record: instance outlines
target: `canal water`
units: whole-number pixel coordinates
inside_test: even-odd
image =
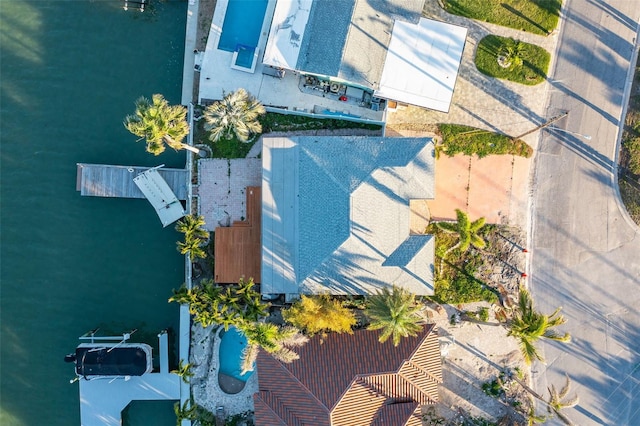
[[[1,351],[0,422],[3,426],[26,425],[71,426],[80,424],[78,385],[68,383],[74,376],[72,366],[63,362],[63,356],[75,348],[78,336],[98,326],[105,332],[121,333],[137,327],[136,338],[157,345],[156,332],[168,327],[178,330],[178,306],[166,302],[172,290],[183,283],[183,259],[174,247],[179,235],[170,227],[164,229],[148,201],[82,197],[75,190],[76,162],[132,165],[184,167],[185,155],[169,150],[157,158],[143,151],[145,146],[123,128],[122,119],[133,111],[135,98],[162,92],[172,103],[180,103],[187,1],[154,1],[145,13],[123,10],[121,0],[2,0],[0,6],[0,110],[1,234],[0,303]],[[175,425],[172,403],[139,404],[127,413],[130,425]]]

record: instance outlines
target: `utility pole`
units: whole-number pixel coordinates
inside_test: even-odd
[[[565,110],[565,112],[561,114],[550,119],[544,123],[538,126],[533,129],[512,138],[512,141],[515,141],[525,136],[534,132],[542,129],[567,116],[569,112]]]

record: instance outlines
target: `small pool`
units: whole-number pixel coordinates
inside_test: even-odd
[[[252,68],[254,58],[255,48],[251,48],[244,46],[239,46],[238,50],[238,54],[234,65],[245,68],[250,69]]]
[[[243,389],[246,382],[253,373],[253,371],[241,374],[242,353],[247,344],[247,338],[235,328],[231,326],[227,331],[223,330],[219,334],[221,341],[219,348],[219,366],[218,381],[223,391],[230,394],[238,393]]]
[[[229,0],[223,24],[222,31],[218,45],[218,49],[231,52],[235,52],[240,44],[253,48],[257,47],[261,32],[265,16],[268,0]]]

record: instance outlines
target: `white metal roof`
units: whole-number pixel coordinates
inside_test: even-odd
[[[293,70],[297,69],[297,64],[303,37],[308,20],[313,0],[279,0],[276,5],[263,61],[265,65],[285,68]]]
[[[182,217],[186,214],[182,205],[166,182],[158,172],[157,168],[152,168],[140,174],[134,178],[134,182],[155,209],[164,227],[174,222]]]
[[[450,105],[467,34],[467,28],[428,19],[421,18],[418,25],[396,20],[383,70],[379,88],[376,92],[376,96],[440,111],[448,112]]]

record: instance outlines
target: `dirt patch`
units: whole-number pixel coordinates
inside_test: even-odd
[[[218,0],[199,0],[197,28],[196,33],[196,43],[195,48],[199,51],[205,51],[213,15]]]

